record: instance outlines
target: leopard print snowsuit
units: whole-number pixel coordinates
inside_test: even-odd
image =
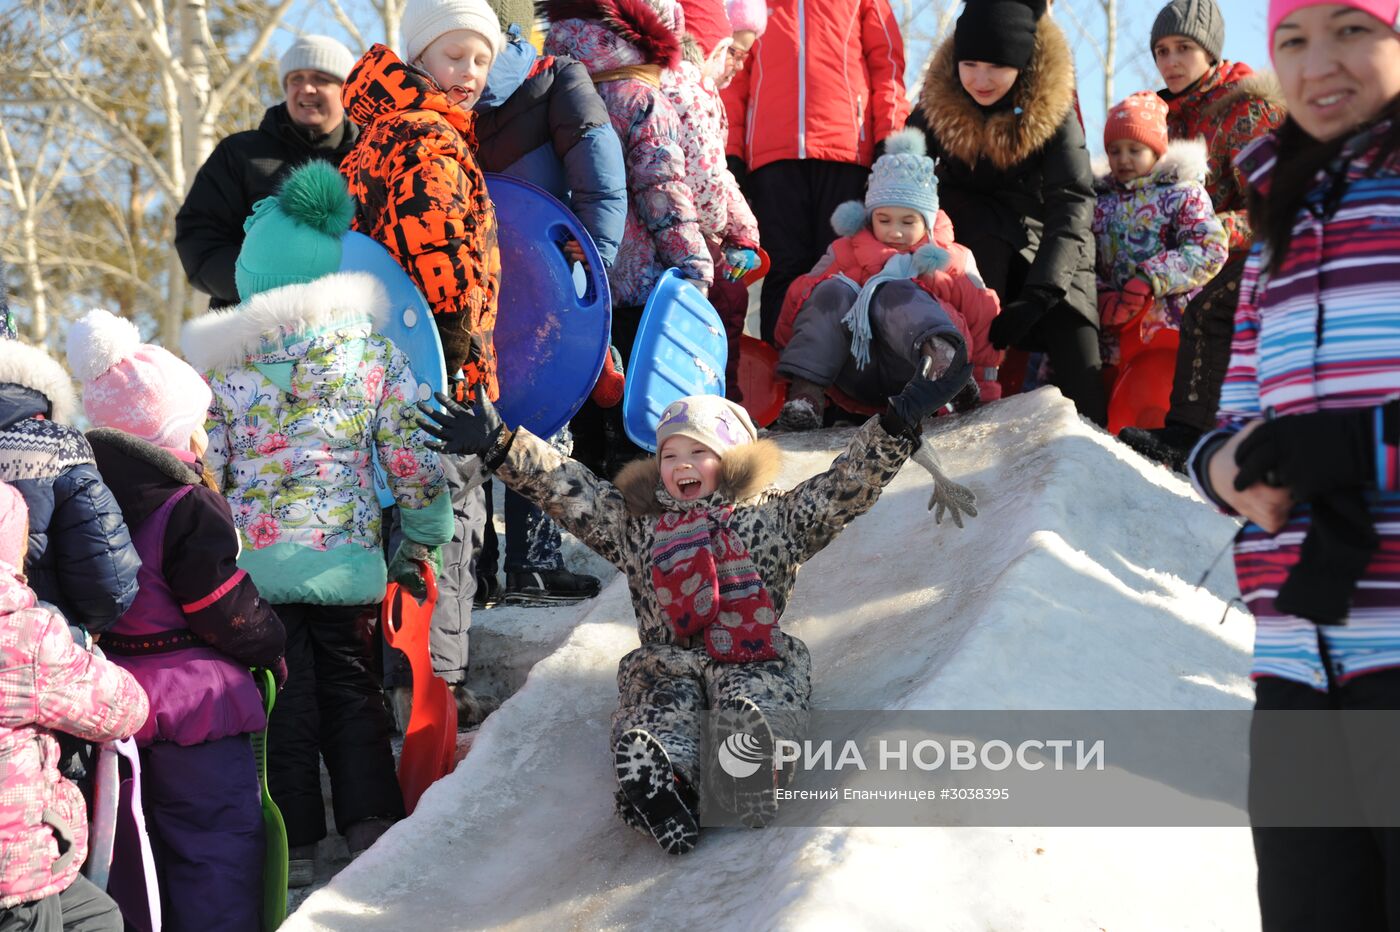
[[[657,517],[679,507],[662,487],[656,458],[631,463],[611,485],[521,428],[496,475],[627,575],[642,646],[625,655],[617,669],[620,704],[612,719],[612,743],[633,727],[646,729],[665,747],[674,768],[689,787],[699,787],[703,771],[701,713],[731,699],[749,699],[762,710],[776,738],[797,738],[791,730],[809,705],[811,660],[805,643],[788,633],[774,637],[780,660],[735,664],[716,662],[704,649],[702,636],[678,638],[668,624],[652,583],[651,567]],[[779,470],[781,453],[771,441],[763,440],[725,453],[718,491],[690,507],[736,503],[730,524],[747,547],[781,618],[801,564],[828,545],[847,524],[870,509],[914,449],[909,439],[890,436],[873,417],[826,471],[785,492],[769,487]],[[618,813],[627,820],[630,808],[619,798]]]

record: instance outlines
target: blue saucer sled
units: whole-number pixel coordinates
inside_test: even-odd
[[[494,341],[501,397],[496,407],[507,425],[524,427],[543,439],[553,436],[576,414],[595,386],[609,348],[611,323],[610,294],[603,262],[587,230],[566,206],[542,189],[514,177],[489,173],[484,177],[497,214],[501,275]],[[565,256],[561,245],[571,238],[582,244],[588,271],[578,268]]]
[[[610,340],[610,298],[603,263],[586,229],[562,203],[538,187],[507,176],[487,174],[487,186],[497,212],[501,274],[494,342],[497,357],[500,398],[496,406],[507,425],[524,427],[546,439],[564,427],[586,400],[600,373]],[[446,392],[448,383],[440,341],[430,308],[410,278],[381,244],[353,231],[344,238],[341,271],[371,273],[383,283],[389,295],[390,313],[380,332],[405,353],[417,381],[419,400],[430,399],[434,392]],[[571,264],[560,246],[570,237],[583,245],[588,271]],[[394,504],[384,476],[375,463],[376,491],[384,507]]]
[[[728,344],[722,320],[708,300],[675,269],[668,269],[656,283],[644,308],[626,373],[622,418],[628,437],[641,448],[655,453],[655,433],[663,412],[673,402],[690,395],[724,395]]]

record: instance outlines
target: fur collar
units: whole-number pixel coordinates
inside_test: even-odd
[[[675,68],[682,59],[682,42],[667,19],[676,19],[670,8],[673,0],[664,0],[655,6],[645,0],[540,0],[536,6],[537,12],[552,23],[573,19],[596,23],[641,54],[643,63],[659,65],[664,69]],[[658,11],[658,6],[669,11],[665,19]]]
[[[731,451],[723,457],[718,490],[709,498],[737,504],[751,500],[771,485],[781,468],[782,454],[777,445],[768,439],[761,439]],[[659,461],[653,456],[629,464],[620,471],[613,483],[622,493],[629,513],[637,517],[660,516],[667,508],[658,498],[660,479]]]
[[[1040,19],[1032,59],[1013,87],[1014,107],[987,115],[963,89],[958,78],[953,39],[950,34],[927,64],[919,104],[931,132],[947,155],[973,167],[983,157],[1001,171],[1019,164],[1040,150],[1057,132],[1075,105],[1076,85],[1071,51],[1060,28],[1047,16]]]
[[[63,424],[71,424],[77,407],[76,397],[70,375],[57,361],[42,349],[13,340],[0,340],[0,383],[17,384],[38,392],[48,399],[51,409],[50,420]]]
[[[1265,104],[1282,110],[1286,108],[1286,103],[1278,80],[1273,72],[1256,72],[1233,85],[1229,90],[1204,108],[1204,117],[1209,122],[1217,121],[1227,115],[1235,107],[1245,100],[1258,100]]]
[[[1208,156],[1204,139],[1178,140],[1170,142],[1166,151],[1146,177],[1128,185],[1119,185],[1108,172],[1096,180],[1096,189],[1101,193],[1129,188],[1186,183],[1204,184],[1208,174]]]
[[[149,464],[174,480],[186,485],[201,485],[201,476],[188,464],[169,451],[123,431],[112,428],[95,428],[86,434],[89,443],[103,444],[133,459]]]
[[[261,293],[241,305],[207,314],[188,322],[182,330],[181,347],[187,361],[200,372],[240,366],[266,344],[269,337],[300,334],[336,325],[369,324],[375,331],[382,328],[389,312],[387,292],[377,278],[366,273],[348,272],[330,275],[307,284],[286,286]]]

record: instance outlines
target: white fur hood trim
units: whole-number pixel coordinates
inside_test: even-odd
[[[1208,155],[1205,139],[1197,138],[1186,140],[1178,140],[1170,142],[1166,151],[1154,168],[1153,174],[1156,179],[1166,182],[1193,182],[1204,183],[1208,173]]]
[[[59,362],[42,349],[13,340],[0,340],[0,383],[17,384],[41,393],[50,401],[52,421],[71,426],[77,407],[77,401],[71,377]]]
[[[1167,149],[1146,178],[1129,184],[1134,187],[1145,183],[1152,186],[1185,183],[1205,184],[1208,174],[1208,156],[1205,140],[1196,139],[1170,141]],[[1117,186],[1105,159],[1094,166],[1100,173],[1095,188],[1101,192],[1113,190]]]
[[[376,330],[381,330],[389,311],[387,293],[379,280],[369,273],[336,273],[306,284],[286,286],[261,293],[241,305],[195,318],[184,326],[181,338],[181,349],[192,366],[202,372],[242,365],[266,343],[269,335],[284,333],[296,334],[339,324],[368,323]]]

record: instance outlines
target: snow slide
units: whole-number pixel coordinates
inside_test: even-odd
[[[620,927],[1013,930],[1257,930],[1252,849],[1247,829],[804,828],[709,830],[693,854],[674,859],[614,818],[607,730],[616,695],[615,662],[637,643],[625,582],[615,576],[599,598],[578,607],[578,623],[482,728],[464,762],[425,794],[418,810],[305,903],[286,925],[289,930],[587,929]],[[1218,623],[1235,588],[1228,559],[1222,560],[1203,590],[1195,584],[1234,533],[1234,525],[1199,501],[1183,482],[1086,425],[1055,390],[1041,390],[938,425],[930,433],[949,473],[977,490],[981,515],[963,531],[934,525],[927,510],[928,476],[910,463],[871,512],[804,568],[783,624],[810,644],[814,663],[814,706],[829,709],[1247,709],[1251,622],[1236,610]],[[850,431],[833,431],[780,440],[788,456],[781,482],[788,486],[825,467]]]

